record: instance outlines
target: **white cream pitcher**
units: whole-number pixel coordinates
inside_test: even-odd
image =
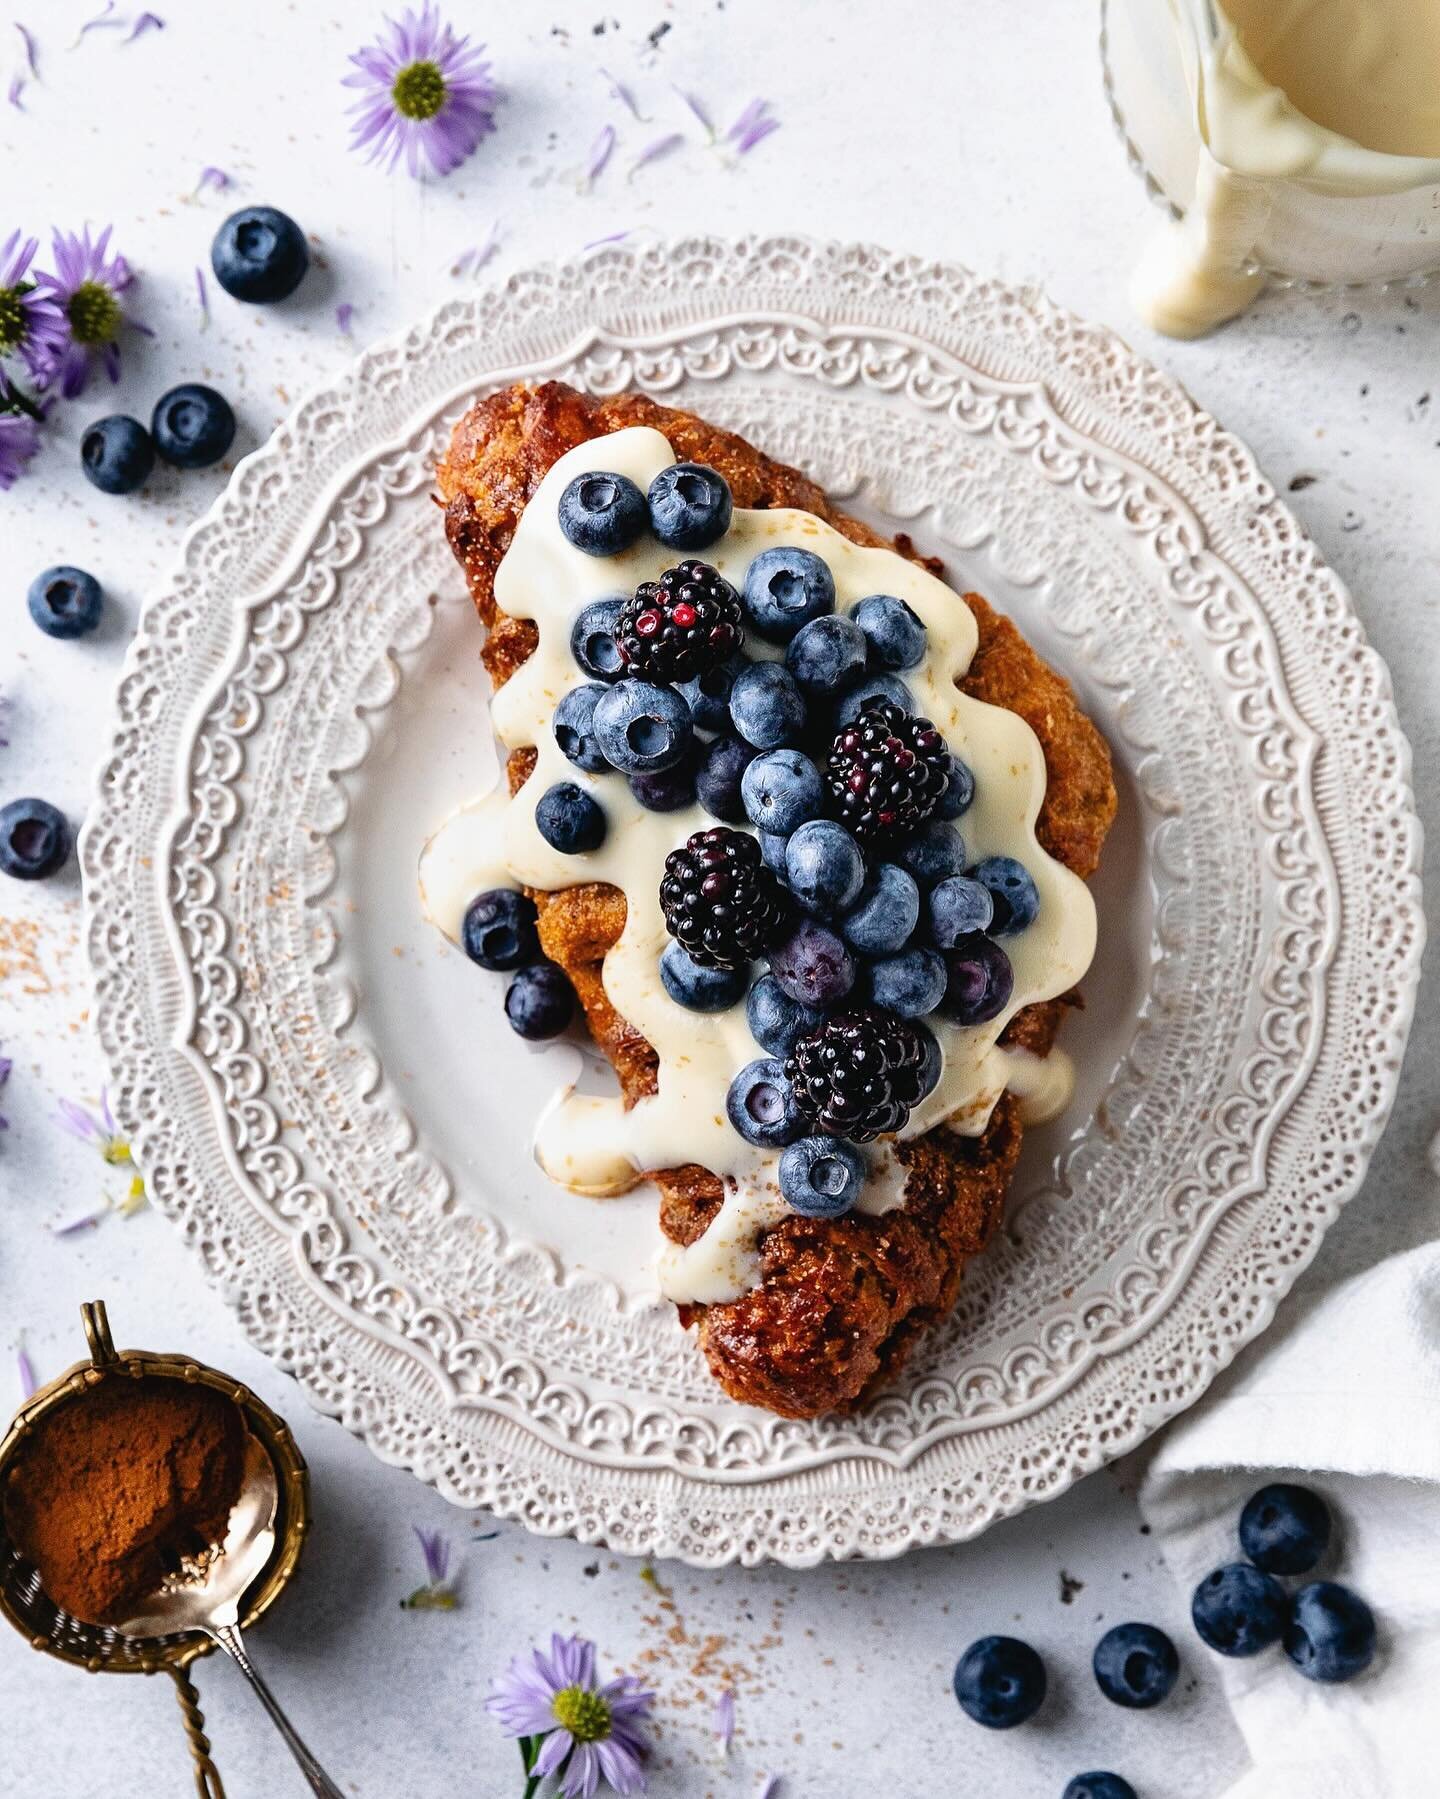
[[[1338,285],[1418,281],[1440,269],[1440,0],[1103,0],[1102,46],[1108,95],[1133,159],[1173,216],[1144,249],[1132,279],[1131,299],[1147,324],[1174,337],[1196,336],[1239,314],[1268,282]]]

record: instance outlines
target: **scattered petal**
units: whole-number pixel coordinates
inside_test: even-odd
[[[16,72],[11,78],[7,92],[8,103],[17,110],[25,111],[22,103],[21,96],[26,85],[26,78],[22,73]]]
[[[14,26],[22,41],[26,67],[30,76],[38,80],[39,75],[36,39],[28,27],[16,19]]]
[[[649,118],[641,112],[631,90],[602,66],[598,72],[607,84],[611,97],[620,102],[638,122],[649,122]]]
[[[18,1380],[23,1400],[28,1400],[37,1390],[38,1382],[30,1359],[23,1344],[18,1347],[16,1359]]]
[[[728,1754],[734,1734],[736,1703],[734,1690],[727,1688],[720,1696],[715,1705],[712,1728],[722,1754]]]
[[[102,12],[82,23],[71,45],[71,49],[77,48],[89,32],[96,29],[121,27],[126,21],[114,18],[116,0],[107,0]]]
[[[481,244],[469,247],[450,265],[450,273],[454,276],[479,273],[490,261],[497,252],[501,239],[500,225],[497,220],[491,226],[486,238]]]
[[[585,171],[585,181],[587,185],[592,185],[609,161],[616,145],[617,137],[614,127],[607,124],[602,129],[591,148]]]
[[[210,312],[206,279],[203,269],[200,265],[196,265],[194,272],[196,289],[204,324],[208,326],[210,319]]]
[[[643,167],[671,153],[685,142],[684,134],[676,132],[667,134],[653,141],[642,150],[630,167],[629,173],[631,177]]]
[[[749,103],[726,133],[726,140],[734,145],[736,156],[745,155],[780,126],[780,121],[769,114],[769,101],[757,98]]]
[[[607,235],[589,241],[582,246],[582,250],[588,250],[610,244],[621,242],[630,236],[631,232],[627,229],[614,232]]]
[[[58,1237],[62,1237],[79,1234],[83,1230],[97,1226],[110,1208],[106,1201],[83,1212],[70,1216],[51,1226],[52,1234]]]
[[[221,191],[231,186],[231,178],[226,171],[216,166],[208,165],[202,169],[194,191],[196,195],[210,187]]]
[[[150,31],[165,29],[165,21],[152,12],[144,11],[137,17],[129,34],[124,41],[126,44],[133,43],[136,39]]]
[[[342,334],[348,337],[352,336],[352,324],[355,308],[353,304],[348,302],[343,302],[335,307],[335,318],[337,327]]]
[[[672,83],[673,90],[689,111],[699,123],[709,139],[713,140],[716,134],[714,125],[703,105],[695,95]]]
[[[782,1777],[776,1774],[772,1774],[765,1777],[761,1788],[756,1799],[775,1799]]]
[[[414,1533],[421,1546],[428,1576],[431,1582],[437,1584],[444,1581],[448,1572],[450,1547],[448,1538],[439,1530],[426,1531],[417,1526],[413,1526]]]
[[[62,1097],[58,1103],[59,1122],[72,1135],[84,1141],[93,1140],[99,1133],[99,1128],[92,1114],[71,1100]]]

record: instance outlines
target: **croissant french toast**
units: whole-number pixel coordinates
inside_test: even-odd
[[[954,1118],[892,1143],[903,1181],[903,1203],[826,1218],[788,1211],[760,1231],[750,1283],[733,1297],[681,1303],[681,1318],[694,1329],[714,1376],[732,1397],[796,1419],[854,1406],[895,1374],[921,1330],[952,1306],[965,1263],[984,1248],[997,1228],[1023,1136],[1020,1099],[1006,1090],[989,1096],[988,1122],[973,1136]],[[816,484],[728,432],[636,393],[594,398],[554,382],[535,388],[514,386],[477,401],[459,423],[437,474],[447,536],[488,633],[481,654],[497,689],[503,689],[536,651],[539,635],[533,620],[509,615],[496,600],[496,574],[543,479],[563,455],[599,437],[641,426],[662,432],[678,460],[719,472],[738,510],[792,509],[814,516],[854,545],[889,549],[938,573],[902,536],[891,547],[864,524],[834,509]],[[957,685],[963,695],[1024,719],[1043,750],[1044,793],[1032,830],[1044,853],[1081,880],[1093,874],[1117,806],[1109,752],[1067,685],[979,595],[947,595],[957,609],[969,607],[979,637]],[[656,1093],[659,1056],[647,1037],[618,1011],[605,982],[604,961],[626,931],[627,897],[613,881],[580,880],[561,886],[531,886],[543,952],[570,977],[592,1037],[614,1068],[629,1108]],[[661,1230],[681,1250],[702,1240],[725,1202],[726,1181],[698,1161],[644,1170],[659,1186]],[[1006,1023],[998,1043],[1014,1060],[1048,1057],[1066,1008],[1079,1003],[1073,989],[1021,1007]],[[527,745],[511,750],[507,769],[512,795],[532,776],[537,750]]]

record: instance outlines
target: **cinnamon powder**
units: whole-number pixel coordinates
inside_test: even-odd
[[[56,1408],[42,1418],[18,1450],[3,1495],[4,1526],[18,1554],[37,1568],[47,1595],[77,1618],[95,1625],[116,1624],[135,1614],[181,1561],[221,1542],[242,1482],[244,1428],[238,1407],[211,1387],[166,1378],[110,1376],[97,1388]]]

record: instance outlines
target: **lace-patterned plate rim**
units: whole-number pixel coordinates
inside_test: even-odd
[[[703,239],[661,250],[611,250],[575,265],[523,274],[482,300],[442,308],[429,323],[362,356],[349,377],[303,404],[266,448],[243,464],[215,512],[188,540],[177,587],[199,575],[197,547],[208,527],[225,536],[293,474],[314,507],[320,486],[305,456],[318,463],[363,386],[414,374],[427,343],[490,331],[497,310],[515,309],[521,333],[538,317],[533,368],[573,350],[582,311],[634,299],[637,318],[661,339],[721,312],[686,273],[697,268],[740,300],[764,282],[808,303],[816,318],[906,320],[919,339],[953,354],[957,345],[971,347],[977,367],[1042,380],[1059,413],[1175,486],[1205,523],[1208,541],[1246,563],[1255,589],[1282,606],[1295,596],[1274,593],[1275,577],[1246,535],[1243,513],[1258,506],[1283,533],[1288,561],[1317,591],[1306,596],[1328,615],[1347,610],[1343,593],[1242,448],[1196,411],[1177,386],[1134,357],[1111,335],[1070,319],[1033,294],[1023,296],[920,259],[791,239],[728,245]],[[1280,1294],[1318,1243],[1317,1212],[1332,1215],[1345,1194],[1329,1192],[1290,1245],[1290,1262],[1249,1283],[1243,1331],[1205,1345],[1204,1357],[1155,1398],[1128,1398],[1113,1428],[1075,1431],[1073,1417],[1006,1446],[984,1474],[966,1475],[975,1490],[926,1512],[915,1489],[891,1508],[881,1491],[827,1494],[825,1530],[801,1541],[776,1507],[765,1526],[695,1519],[687,1528],[646,1508],[637,1491],[621,1500],[573,1469],[571,1492],[556,1494],[555,1470],[518,1457],[533,1484],[527,1494],[494,1477],[483,1492],[472,1468],[474,1443],[441,1424],[419,1440],[405,1422],[406,1394],[387,1391],[373,1366],[352,1368],[337,1381],[304,1339],[325,1326],[315,1315],[316,1290],[286,1292],[287,1310],[275,1321],[284,1269],[248,1270],[232,1294],[256,1340],[298,1373],[317,1403],[346,1417],[386,1458],[414,1466],[456,1498],[514,1512],[537,1529],[573,1532],[621,1548],[679,1554],[702,1561],[897,1553],[910,1543],[965,1536],[1120,1452],[1189,1400],[1270,1314]],[[146,1053],[116,1009],[139,998],[123,944],[98,917],[114,854],[137,821],[125,803],[127,684],[150,649],[164,655],[169,618],[163,594],[148,607],[122,683],[122,725],[84,848],[101,1040],[126,1092],[143,1090]],[[1378,876],[1392,879],[1391,912],[1406,915],[1381,978],[1389,1006],[1388,1066],[1398,1066],[1418,958],[1417,845],[1412,831],[1409,859]],[[141,1154],[171,1210],[206,1247],[204,1195],[190,1193],[179,1165],[185,1133],[140,1125]],[[1354,629],[1345,631],[1344,654],[1362,663],[1373,709],[1365,729],[1389,741],[1400,784],[1389,802],[1408,814],[1408,763],[1383,672]],[[1359,1164],[1343,1186],[1352,1191],[1389,1103],[1384,1093],[1352,1120]],[[1083,1410],[1121,1372],[1113,1365],[1076,1390]],[[477,361],[467,387],[499,379]],[[374,1334],[373,1325],[352,1317],[344,1336]],[[1216,470],[1223,468],[1231,488],[1216,494]],[[1133,419],[1116,400],[1141,401]],[[1024,1466],[1052,1470],[1036,1481]]]

